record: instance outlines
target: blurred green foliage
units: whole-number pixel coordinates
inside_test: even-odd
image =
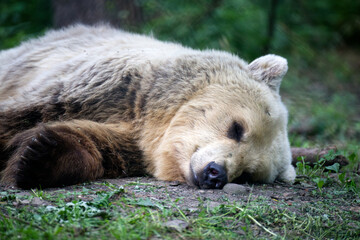
[[[180,2],[173,0],[137,0],[133,2],[142,9],[143,21],[131,26],[123,26],[123,28],[145,33],[152,33],[159,39],[179,42],[190,47],[203,49],[210,48],[220,49],[234,53],[249,61],[267,53],[265,45],[269,44],[269,52],[281,55],[289,60],[289,70],[281,90],[284,100],[290,111],[290,122],[289,126],[292,144],[299,146],[318,144],[338,143],[342,144],[353,143],[358,146],[360,139],[360,53],[359,43],[360,35],[360,1],[346,0],[341,1],[333,0],[322,1],[262,0],[241,1],[237,0],[184,0]],[[51,26],[51,0],[8,0],[0,2],[0,49],[12,47],[22,40],[38,35]],[[273,3],[277,3],[273,36],[269,36],[269,11]],[[129,15],[123,9],[118,13],[125,17]]]
[[[16,45],[21,41],[37,35],[43,32],[47,28],[51,27],[52,23],[52,16],[50,4],[51,1],[47,0],[4,0],[0,2],[0,49],[10,48]]]
[[[146,22],[144,29],[155,33],[155,35],[163,39],[176,41],[180,41],[186,45],[191,47],[203,49],[210,48],[220,49],[236,53],[246,58],[253,58],[262,54],[263,47],[266,41],[267,17],[266,5],[262,7],[255,3],[261,1],[243,1],[231,0],[221,1],[215,0],[211,1],[205,0],[193,1],[189,0],[185,0],[180,4],[173,0],[168,1],[162,0],[160,1],[143,1],[144,5],[147,10],[148,17],[150,21]]]
[[[145,29],[153,31],[158,36],[164,39],[172,39],[176,41],[180,41],[188,46],[200,48],[217,48],[237,53],[246,58],[254,58],[262,54],[267,38],[268,18],[271,1],[257,0],[248,1],[228,0],[184,0],[180,3],[174,0],[160,0],[156,1],[141,0],[137,1],[144,7],[146,16]],[[275,34],[272,40],[272,52],[297,54],[309,60],[316,56],[318,48],[327,48],[347,44],[356,45],[360,29],[360,2],[347,0],[343,1],[330,0],[326,1],[305,1],[279,0],[277,5]]]

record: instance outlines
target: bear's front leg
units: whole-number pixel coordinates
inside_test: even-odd
[[[101,124],[84,120],[40,125],[17,135],[10,141],[10,147],[15,149],[3,173],[3,182],[13,184],[26,189],[38,187],[42,188],[69,185],[92,180],[103,177],[112,177],[125,175],[128,167],[124,162],[123,156],[121,156],[123,145],[129,143],[128,139],[124,138],[122,131],[111,125]]]

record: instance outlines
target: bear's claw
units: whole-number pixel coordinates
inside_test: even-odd
[[[48,137],[43,133],[39,133],[34,137],[33,137],[24,149],[22,154],[20,155],[20,159],[18,163],[18,172],[15,179],[17,186],[27,189],[34,187],[37,187],[42,184],[46,184],[47,181],[50,180],[51,173],[50,169],[53,161],[54,161],[51,156],[54,149],[57,145],[57,142],[49,137]]]

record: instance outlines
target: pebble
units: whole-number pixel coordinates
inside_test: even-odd
[[[214,210],[215,208],[220,206],[222,204],[218,202],[216,202],[210,201],[212,202],[207,202],[207,204],[205,204],[205,207],[209,208],[210,210]]]
[[[167,227],[171,229],[174,229],[178,231],[179,232],[180,232],[185,229],[189,227],[189,224],[186,222],[182,220],[171,220],[163,224]]]
[[[42,199],[38,197],[34,197],[31,202],[31,205],[35,206],[39,206],[48,205],[48,203]]]
[[[227,184],[223,187],[223,191],[229,194],[243,194],[248,192],[249,190],[248,188],[242,185],[233,183],[229,183]]]
[[[173,181],[169,183],[169,186],[178,186],[182,184],[178,181]]]
[[[19,200],[19,203],[25,205],[26,205],[30,204],[30,200],[24,199],[26,200]]]

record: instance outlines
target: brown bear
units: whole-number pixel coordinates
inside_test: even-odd
[[[161,180],[177,180],[202,188],[222,188],[226,183],[241,178],[251,181],[270,183],[276,179],[288,182],[294,181],[295,172],[291,164],[291,155],[287,132],[287,111],[279,95],[280,82],[287,71],[287,60],[274,54],[261,57],[248,64],[236,56],[220,51],[210,50],[200,51],[184,47],[178,44],[159,41],[151,37],[129,33],[106,26],[92,27],[77,25],[66,29],[49,32],[41,38],[25,42],[16,48],[0,52],[0,154],[1,182],[24,188],[63,186],[103,178],[134,176],[147,173]]]

